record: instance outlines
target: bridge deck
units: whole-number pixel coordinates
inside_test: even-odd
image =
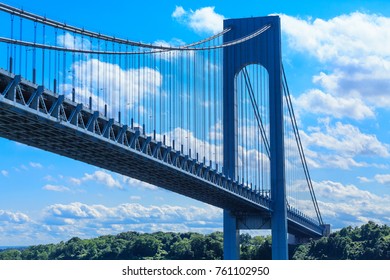
[[[219,173],[203,163],[199,162],[176,150],[143,134],[138,128],[132,128],[118,123],[67,99],[62,95],[58,95],[9,72],[0,69],[0,137],[6,138],[84,162],[134,178],[218,207],[247,215],[257,215],[269,220],[271,213],[271,199],[263,194],[253,191]],[[288,229],[290,233],[308,237],[315,237],[322,236],[323,227],[293,209],[288,209]]]

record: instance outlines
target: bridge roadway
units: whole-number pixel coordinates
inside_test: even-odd
[[[0,137],[16,141],[125,175],[166,189],[223,209],[227,209],[243,217],[254,216],[259,217],[268,222],[272,214],[271,205],[272,201],[268,196],[251,190],[217,172],[204,163],[191,158],[170,146],[154,140],[151,136],[144,135],[140,129],[121,124],[100,114],[55,93],[4,70],[0,69]],[[288,208],[288,232],[304,238],[311,237],[319,237],[323,235],[323,226],[317,222],[303,215],[295,209]]]

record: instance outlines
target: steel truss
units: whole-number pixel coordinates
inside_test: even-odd
[[[201,162],[186,155],[165,143],[158,141],[143,133],[142,128],[123,125],[99,113],[74,102],[43,87],[25,80],[19,75],[15,75],[4,70],[0,69],[0,136],[113,171],[166,189],[209,204],[241,214],[245,208],[245,215],[260,215],[267,219],[271,217],[270,205],[271,201],[267,193],[262,193],[251,190],[240,183],[211,168],[206,162]],[[290,233],[298,233],[302,236],[313,237],[323,236],[323,226],[293,208],[288,208],[288,225]]]

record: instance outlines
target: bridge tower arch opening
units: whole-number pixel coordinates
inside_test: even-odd
[[[270,26],[264,33],[240,44],[225,47],[223,52],[223,161],[225,176],[236,180],[239,175],[237,173],[240,160],[238,156],[239,122],[238,107],[240,101],[237,97],[237,75],[241,72],[246,70],[248,65],[255,64],[260,65],[265,68],[268,73],[269,111],[269,143],[270,173],[271,219],[272,245],[272,259],[288,259],[287,232],[287,219],[284,152],[283,103],[282,80],[281,43],[280,17],[274,16],[241,19],[230,19],[224,21],[224,29],[230,28],[229,32],[225,33],[223,38],[224,44],[252,34],[266,26]],[[239,218],[236,213],[240,209],[224,209],[224,259],[239,259]]]
[[[236,153],[235,157],[237,161],[234,172],[238,181],[248,188],[266,197],[270,197],[270,184],[269,180],[270,166],[269,133],[269,75],[267,69],[260,64],[253,63],[244,66],[235,76],[235,90],[237,122],[236,127]]]

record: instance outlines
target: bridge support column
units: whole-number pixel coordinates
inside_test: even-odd
[[[240,258],[239,235],[238,222],[236,217],[228,210],[224,210],[223,215],[223,231],[224,241],[223,245],[224,253],[224,260],[237,260]]]
[[[286,211],[279,206],[279,207],[275,204],[273,213],[271,219],[271,223],[272,245],[272,260],[288,260],[288,238],[287,229],[286,214],[285,216]]]
[[[238,123],[237,108],[242,100],[237,100],[235,79],[238,73],[246,66],[252,64],[259,64],[268,70],[269,104],[269,115],[270,173],[271,204],[272,216],[271,220],[272,238],[272,259],[288,259],[287,234],[287,220],[284,154],[284,135],[282,79],[280,18],[275,16],[241,19],[230,19],[224,21],[224,28],[232,28],[224,36],[224,42],[227,43],[253,33],[266,26],[270,27],[264,33],[241,44],[224,48],[223,87],[223,137],[224,161],[225,175],[229,178],[236,179],[238,162],[238,149],[237,145],[238,133],[237,129]],[[228,221],[225,228],[232,225]]]
[[[284,137],[283,102],[281,58],[280,19],[275,17],[270,36],[269,41],[273,46],[269,53],[269,60],[274,62],[269,64],[267,68],[269,72],[269,95],[270,117],[270,162],[272,213],[271,219],[272,241],[272,259],[281,260],[288,260],[288,254],[287,217],[285,171]]]

